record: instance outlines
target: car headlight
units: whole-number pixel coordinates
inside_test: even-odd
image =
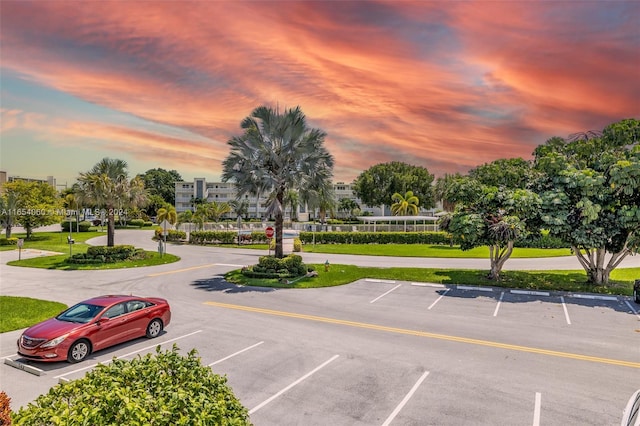
[[[58,337],[49,341],[45,343],[40,347],[44,348],[47,348],[54,347],[58,345],[64,341],[66,339],[67,335],[63,335],[63,336]]]

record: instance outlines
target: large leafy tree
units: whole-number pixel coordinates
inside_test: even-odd
[[[432,185],[434,177],[425,167],[415,166],[400,162],[390,162],[375,165],[360,174],[354,182],[353,191],[362,202],[369,207],[389,205],[394,193],[406,194],[410,189],[420,201],[421,200],[423,207],[428,209],[434,206],[434,197]]]
[[[568,140],[557,137],[552,138],[535,150],[535,167],[540,173],[536,188],[543,201],[541,220],[543,226],[549,229],[551,235],[557,236],[570,244],[578,260],[586,272],[590,282],[599,285],[608,284],[610,272],[627,256],[638,252],[640,241],[640,120],[628,119],[607,126],[602,133],[589,132],[575,135]]]
[[[446,174],[442,176],[437,178],[433,189],[434,191],[434,195],[436,200],[441,202],[443,210],[450,212],[454,210],[455,206],[454,202],[448,198],[447,194],[450,194],[449,189],[452,184],[454,184],[455,180],[463,176],[459,173],[453,174]]]
[[[470,177],[461,177],[451,183],[447,197],[456,203],[456,208],[454,212],[443,217],[440,222],[441,229],[451,233],[455,241],[460,244],[461,250],[468,250],[480,246],[489,246],[490,267],[489,279],[498,280],[504,264],[508,260],[512,253],[515,241],[535,228],[537,215],[539,211],[541,201],[537,194],[527,189],[511,189],[485,185]]]
[[[143,206],[147,202],[148,196],[141,178],[137,176],[129,181],[127,169],[127,163],[123,160],[118,159],[104,158],[87,172],[81,173],[78,179],[79,186],[77,195],[80,203],[84,205],[91,205],[104,209],[107,219],[107,246],[113,246],[115,233],[115,215],[125,214],[127,208]]]
[[[139,175],[143,181],[146,189],[150,195],[159,195],[167,204],[175,205],[175,183],[183,180],[180,174],[175,170],[171,170],[169,171],[161,168],[149,169],[144,173]]]
[[[344,213],[345,217],[349,218],[353,216],[355,211],[357,211],[360,207],[355,200],[348,198],[343,198],[339,200],[338,207],[338,211]]]
[[[510,159],[500,159],[476,167],[470,170],[468,176],[485,185],[515,189],[518,188],[526,188],[530,181],[532,174],[532,163],[521,158],[512,158]]]
[[[394,202],[391,207],[392,214],[397,216],[410,215],[417,215],[419,211],[419,199],[414,195],[412,191],[407,191],[404,195],[397,193],[393,194],[392,199]]]
[[[59,223],[63,216],[63,204],[55,188],[47,183],[41,182],[29,182],[18,180],[17,181],[6,183],[4,187],[5,192],[3,205],[6,206],[6,224],[17,224],[21,226],[25,229],[27,239],[31,237],[34,228]]]
[[[10,238],[11,236],[13,226],[15,226],[16,222],[17,210],[18,206],[17,201],[17,197],[15,193],[6,193],[0,197],[0,222],[1,226],[5,229],[5,234],[6,238]]]
[[[313,188],[320,187],[323,182],[331,182],[334,160],[324,145],[325,131],[308,127],[305,116],[299,107],[286,110],[282,113],[269,107],[260,106],[241,122],[241,127],[245,132],[240,136],[231,138],[228,142],[231,152],[223,162],[222,181],[235,181],[239,197],[247,193],[254,195],[262,193],[267,195],[267,214],[275,217],[276,242],[275,257],[283,258],[283,248],[282,243],[285,195],[289,189]]]

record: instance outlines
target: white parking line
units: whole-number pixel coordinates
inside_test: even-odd
[[[640,314],[636,310],[629,302],[625,300],[625,303],[630,309],[634,314],[640,318]]]
[[[441,284],[431,283],[412,282],[411,285],[413,286],[428,287],[441,288],[445,288],[445,285]]]
[[[124,355],[118,356],[104,362],[94,364],[59,375],[54,377],[56,379],[82,371],[96,367],[99,364],[109,364],[113,359],[117,359],[126,357],[158,346],[187,337],[202,332],[202,330],[197,330],[197,331],[165,341],[157,343],[135,351],[128,353]]]
[[[618,301],[617,297],[613,296],[602,296],[598,295],[582,294],[573,294],[568,296],[568,297],[585,299],[597,300],[616,301]]]
[[[445,292],[431,304],[427,309],[430,310],[450,291],[450,288],[448,288],[448,289],[444,291]]]
[[[229,359],[244,352],[254,348],[264,343],[264,341],[260,341],[260,342],[243,349],[223,358],[209,364],[207,365],[210,367],[217,364]]]
[[[534,414],[533,421],[533,426],[538,426],[540,425],[541,403],[541,393],[537,392],[536,391],[535,398]]]
[[[520,290],[510,290],[511,293],[514,294],[535,295],[542,296],[550,296],[549,292],[536,291]]]
[[[505,291],[501,292],[496,308],[493,314],[494,317],[496,317],[502,301],[503,300],[504,292]]]
[[[570,325],[571,325],[571,323],[566,305],[565,300],[563,296],[560,296],[561,301],[565,316],[567,324]]]
[[[424,380],[425,380],[429,373],[427,370],[423,374],[414,385],[407,395],[404,398],[385,421],[381,426],[386,426],[390,425],[393,420],[401,410],[406,404]]]
[[[398,284],[398,285],[389,290],[381,295],[370,301],[370,303],[373,303],[401,286],[401,284]]]
[[[375,279],[366,278],[365,280],[366,282],[383,283],[395,284],[396,282],[395,280],[391,280]]]
[[[286,387],[284,388],[249,411],[249,415],[254,413],[269,403],[289,390],[327,365],[339,357],[339,355],[335,355],[325,362]]]
[[[493,292],[493,290],[492,288],[476,286],[471,286],[457,285],[457,289],[462,290],[484,291],[487,292]]]

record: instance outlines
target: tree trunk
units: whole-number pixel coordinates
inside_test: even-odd
[[[107,225],[107,246],[109,247],[113,247],[114,245],[115,227],[115,217],[113,213],[114,212],[109,212],[108,216],[106,217],[108,218]]]
[[[605,248],[589,249],[584,249],[582,252],[579,247],[575,246],[571,247],[579,262],[587,274],[588,282],[595,285],[608,285],[611,271],[613,271],[630,252],[625,243],[624,249],[616,253],[612,253],[609,261],[605,264],[607,252]]]
[[[284,221],[283,214],[283,209],[279,209],[275,214],[275,236],[276,240],[275,247],[275,257],[279,259],[284,257],[283,248],[283,225]],[[276,194],[276,196],[281,206],[283,201],[284,196],[284,192]]]
[[[488,279],[498,281],[500,278],[500,274],[503,267],[505,263],[511,255],[513,250],[513,241],[508,241],[506,247],[502,247],[499,245],[489,245],[491,267],[490,271],[488,275]]]
[[[9,239],[11,236],[12,231],[12,227],[11,225],[7,225],[5,231],[6,238]]]

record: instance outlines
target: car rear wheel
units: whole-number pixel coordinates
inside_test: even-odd
[[[149,338],[154,338],[158,336],[161,332],[163,328],[162,320],[158,319],[154,319],[149,323],[147,327],[146,336]]]
[[[85,340],[79,340],[72,345],[69,350],[67,360],[71,363],[77,363],[82,361],[90,354],[91,350],[89,342]]]
[[[635,288],[633,294],[635,303],[640,304],[640,290],[636,289]]]

